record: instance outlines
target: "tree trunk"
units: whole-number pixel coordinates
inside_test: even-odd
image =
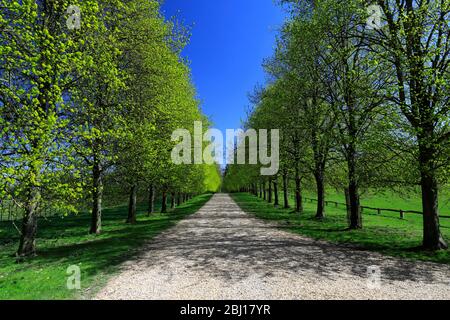
[[[362,221],[360,204],[360,200],[358,192],[358,187],[356,183],[350,183],[349,186],[349,190],[350,212],[350,224],[349,228],[352,229],[361,229],[362,227]]]
[[[29,256],[34,256],[36,252],[36,247],[35,240],[37,232],[38,205],[41,197],[39,189],[36,187],[31,187],[29,192],[27,204],[25,210],[25,214],[22,223],[22,231],[18,251],[18,255],[22,257]]]
[[[273,182],[274,188],[274,206],[278,207],[279,206],[279,202],[278,185],[278,178],[277,176]]]
[[[259,185],[259,198],[261,198],[262,200],[263,196],[263,186],[261,182]]]
[[[170,204],[171,209],[174,209],[175,207],[175,193],[171,193],[171,206]]]
[[[303,204],[301,190],[301,180],[298,167],[297,169],[296,167],[295,179],[295,183],[296,189],[295,188],[296,207],[296,212],[301,213],[303,212]]]
[[[181,194],[179,193],[177,193],[177,206],[180,206],[181,204]]]
[[[286,209],[290,208],[289,204],[288,193],[288,179],[287,172],[284,172],[283,175],[283,192],[284,204],[284,208]]]
[[[128,211],[127,223],[134,224],[136,223],[136,213],[137,193],[137,186],[135,185],[133,185],[130,190],[129,204]]]
[[[268,202],[271,203],[272,203],[272,182],[273,181],[269,180],[268,196]]]
[[[350,183],[348,188],[350,203],[350,229],[362,229],[362,225],[361,208],[359,198],[358,189],[358,185],[355,183]]]
[[[442,236],[440,231],[440,227],[438,205],[438,186],[433,165],[434,156],[436,153],[431,143],[430,145],[425,142],[431,140],[422,138],[419,142],[420,165],[421,179],[422,204],[423,216],[423,248],[430,250],[439,250],[449,248]]]
[[[346,206],[347,218],[348,225],[350,225],[350,201],[349,190],[347,186],[345,189],[344,187],[345,202]]]
[[[162,192],[162,198],[161,209],[161,213],[167,213],[167,194],[164,190],[164,192]]]
[[[266,183],[264,180],[263,185],[263,199],[266,200],[267,200],[267,194],[266,187]]]
[[[102,206],[103,184],[102,178],[101,167],[99,163],[95,162],[93,166],[93,190],[92,194],[93,200],[92,214],[91,221],[90,234],[100,234],[101,230]]]
[[[318,198],[316,214],[316,218],[319,219],[323,219],[325,215],[325,197],[324,176],[324,169],[323,165],[317,165],[316,168],[314,176],[315,176],[316,186]]]
[[[362,219],[361,215],[360,202],[356,170],[356,152],[351,148],[349,155],[348,163],[349,177],[349,185],[348,189],[350,206],[350,222],[349,229],[362,229]]]
[[[154,186],[152,185],[150,185],[148,191],[148,216],[149,216],[154,213],[154,203],[155,193]]]

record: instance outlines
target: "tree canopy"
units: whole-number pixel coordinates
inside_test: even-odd
[[[202,113],[191,78],[189,66],[179,55],[188,40],[188,30],[172,21],[166,21],[160,13],[160,2],[155,0],[122,0],[76,1],[20,1],[1,0],[0,21],[0,201],[10,201],[22,211],[23,218],[18,256],[34,255],[36,248],[35,242],[39,215],[47,206],[63,214],[70,214],[90,207],[92,214],[90,233],[101,233],[102,200],[105,194],[130,194],[130,209],[128,222],[135,222],[135,200],[138,191],[189,195],[218,190],[220,183],[218,167],[205,165],[174,165],[169,154],[176,142],[171,141],[171,133],[180,127],[193,131],[194,121],[202,121],[209,126]]]
[[[289,7],[290,17],[281,28],[275,53],[264,65],[270,80],[266,87],[255,92],[254,106],[247,120],[249,127],[281,129],[281,173],[283,177],[285,198],[288,190],[287,178],[295,180],[296,212],[302,212],[302,181],[314,181],[318,198],[316,218],[321,219],[325,216],[325,185],[342,190],[346,195],[348,210],[349,229],[363,228],[360,206],[360,195],[364,189],[384,187],[402,189],[417,186],[421,189],[423,216],[423,247],[429,249],[439,249],[448,247],[440,233],[438,205],[439,190],[448,184],[450,131],[449,77],[450,1],[401,1],[379,0],[374,2],[362,0],[338,1],[330,0],[298,1],[280,1]],[[252,166],[228,166],[223,184],[227,190],[251,190],[256,193],[260,186],[266,194],[266,180],[269,180],[269,202],[272,182],[278,182],[278,176],[268,178],[259,176]],[[372,17],[374,4],[379,14],[375,26]]]

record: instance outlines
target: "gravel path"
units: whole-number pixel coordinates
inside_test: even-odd
[[[450,267],[433,263],[413,262],[384,256],[379,254],[313,240],[283,231],[274,225],[254,218],[243,212],[227,194],[217,194],[197,213],[189,217],[149,242],[138,257],[123,264],[121,273],[115,277],[97,294],[96,299],[190,299],[198,300],[215,299],[365,299],[450,299]],[[370,266],[376,266],[375,273],[381,271],[381,280],[367,274]]]

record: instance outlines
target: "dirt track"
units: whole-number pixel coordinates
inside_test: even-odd
[[[254,218],[243,212],[227,194],[217,194],[197,213],[182,221],[175,227],[160,235],[146,245],[139,257],[124,264],[121,273],[115,277],[97,294],[96,299],[294,299],[450,299],[450,266],[430,263],[414,262],[388,257],[375,253],[347,248],[309,239],[283,231],[275,226]],[[380,281],[368,277],[368,269],[375,265],[382,272]]]

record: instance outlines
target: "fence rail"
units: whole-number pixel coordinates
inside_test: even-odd
[[[362,214],[363,213],[365,209],[377,211],[378,215],[379,214],[384,211],[391,212],[399,213],[401,219],[404,219],[406,213],[407,214],[415,214],[422,215],[424,214],[420,211],[408,210],[395,209],[387,208],[380,208],[365,206],[360,206],[361,210]],[[342,203],[334,201],[325,201],[325,205],[328,206],[333,203],[337,208],[340,205],[347,207],[346,203]],[[305,198],[307,197],[303,198],[310,201],[311,202],[316,202],[319,200],[311,198]],[[448,215],[439,215],[440,218],[450,218],[450,216]]]
[[[22,219],[24,211],[23,209],[16,205],[13,201],[6,200],[0,201],[0,222],[13,221]],[[38,211],[38,218],[45,218],[58,215],[60,214],[58,211],[50,207],[44,207]]]

